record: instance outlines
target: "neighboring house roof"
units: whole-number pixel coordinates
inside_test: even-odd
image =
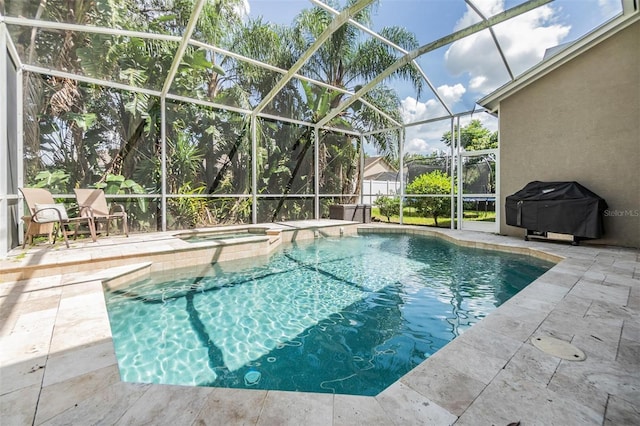
[[[640,21],[640,14],[637,3],[632,0],[623,0],[623,13],[572,43],[567,43],[547,50],[544,60],[526,71],[515,79],[476,102],[493,113],[497,110],[500,102],[529,85],[603,41],[614,35],[636,22]]]
[[[369,167],[372,163],[379,161],[380,158],[383,158],[381,157],[366,157],[364,161],[364,165],[365,169]]]
[[[375,156],[373,157],[369,157],[365,158],[364,169],[365,171],[373,167],[374,165],[379,164],[383,167],[390,171],[395,171],[395,167],[394,167],[388,163],[388,162],[384,157],[380,156]]]
[[[396,172],[384,172],[373,175],[367,176],[366,178],[367,180],[380,181],[391,181],[396,182],[399,178],[398,173]]]

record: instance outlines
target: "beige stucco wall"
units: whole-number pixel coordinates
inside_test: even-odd
[[[640,248],[640,23],[636,23],[597,45],[528,86],[500,102],[500,114],[501,197],[501,233],[512,235],[524,235],[524,230],[506,225],[504,211],[505,197],[515,192],[531,181],[577,181],[605,199],[609,207],[609,216],[605,215],[605,237],[591,242]]]

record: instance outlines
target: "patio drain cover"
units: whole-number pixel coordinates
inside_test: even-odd
[[[550,355],[563,359],[573,361],[582,361],[586,359],[586,356],[584,352],[568,342],[556,338],[543,336],[544,337],[535,337],[531,339],[533,345],[540,350]]]

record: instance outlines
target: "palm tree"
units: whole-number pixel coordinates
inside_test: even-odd
[[[390,46],[374,38],[363,41],[358,29],[353,25],[345,24],[332,34],[328,40],[314,53],[301,70],[303,75],[339,88],[355,92],[365,83],[387,68],[397,60],[397,52]],[[321,186],[326,193],[350,193],[360,185],[353,185],[354,176],[358,181],[357,153],[360,148],[358,138],[354,141],[352,137],[338,137],[330,132],[323,132],[321,136],[320,160],[323,180]],[[398,95],[392,88],[382,85],[366,94],[364,100],[376,106],[382,114],[358,101],[329,123],[332,127],[353,129],[362,132],[382,128],[391,124],[385,115],[400,122]],[[314,7],[303,11],[297,16],[291,29],[283,33],[288,41],[286,45],[275,44],[276,48],[281,47],[293,52],[293,57],[275,52],[270,59],[284,58],[289,61],[302,55],[328,27],[334,18],[333,14],[320,7]],[[318,122],[333,108],[339,105],[346,95],[341,92],[310,84],[303,81],[301,85],[305,93],[304,98],[296,98],[301,102],[298,115],[311,122]],[[381,30],[380,34],[395,44],[407,50],[418,48],[416,37],[405,29],[398,27],[388,27]],[[391,158],[398,158],[398,133],[376,133],[371,139],[378,150]],[[297,154],[298,159],[284,187],[284,194],[288,193],[306,157],[305,153],[312,145],[313,138],[309,134],[306,138],[295,140],[295,144],[303,143],[302,153]],[[419,95],[423,87],[423,81],[418,71],[410,65],[399,69],[392,77],[410,81]],[[354,19],[364,25],[371,24],[372,5],[355,14]],[[289,101],[288,108],[292,108],[290,101],[294,98],[286,93],[280,93],[273,104],[278,105],[277,98]],[[284,197],[274,212],[273,219],[277,217],[284,201]],[[350,0],[344,5],[345,9],[355,4],[357,0]],[[280,113],[292,113],[281,108]],[[288,152],[287,147],[283,147],[280,152]],[[307,183],[312,181],[307,174]],[[285,62],[282,66],[291,65]]]

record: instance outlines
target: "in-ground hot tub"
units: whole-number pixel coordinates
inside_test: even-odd
[[[202,231],[202,230],[192,232],[175,234],[175,237],[179,238],[187,242],[194,243],[199,243],[208,241],[229,240],[258,236],[266,236],[268,228],[262,227],[245,227],[243,228],[221,228],[219,229]]]

